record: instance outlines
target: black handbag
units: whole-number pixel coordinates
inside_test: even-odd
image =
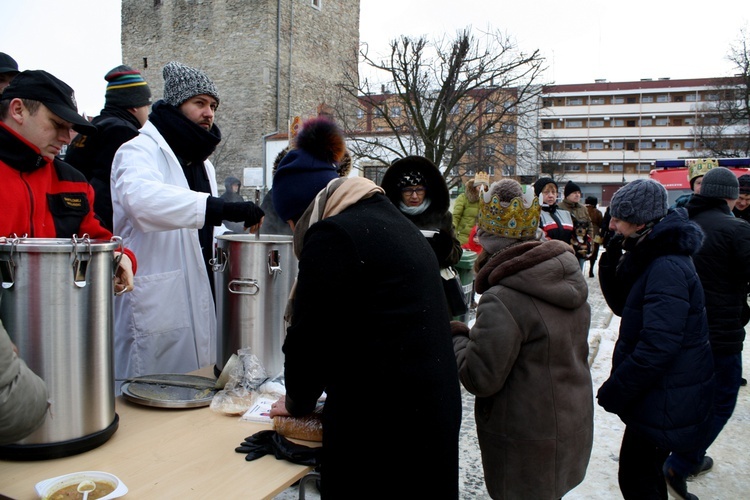
[[[453,316],[460,316],[466,314],[468,310],[467,305],[467,296],[459,276],[453,268],[442,268],[441,273],[444,291],[452,317]]]

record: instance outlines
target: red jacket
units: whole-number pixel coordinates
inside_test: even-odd
[[[85,233],[92,239],[110,240],[113,234],[103,226],[93,210],[94,191],[83,175],[73,167],[58,159],[53,161],[41,155],[39,149],[0,121],[0,197],[3,201],[3,214],[0,218],[0,237],[59,238],[71,238],[74,234],[81,238]],[[130,250],[124,249],[132,261],[134,274],[137,266],[135,256]]]

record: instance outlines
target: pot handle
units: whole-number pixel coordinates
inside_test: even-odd
[[[260,290],[257,280],[233,280],[228,283],[227,288],[230,293],[238,294],[243,295],[256,295]],[[245,289],[245,287],[249,287],[249,290]]]

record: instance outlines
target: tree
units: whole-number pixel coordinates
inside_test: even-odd
[[[376,94],[368,77],[359,82],[357,73],[347,73],[342,90],[343,96],[357,97],[362,108],[359,116],[344,115],[338,117],[347,132],[353,156],[386,167],[392,159],[413,154],[423,155],[435,163],[450,186],[457,184],[461,176],[495,168],[506,174],[517,175],[516,166],[520,155],[530,148],[519,148],[516,143],[522,136],[536,142],[536,123],[529,125],[532,120],[519,120],[519,110],[526,112],[537,110],[541,87],[537,82],[543,70],[544,59],[535,51],[529,55],[519,51],[510,39],[498,32],[484,33],[477,39],[467,27],[450,40],[445,37],[432,44],[424,37],[413,38],[403,36],[390,42],[390,58],[379,61],[369,55],[365,45],[360,52],[363,63],[380,75],[386,75]]]
[[[736,76],[717,80],[711,100],[699,110],[699,117],[694,129],[702,155],[720,157],[750,157],[750,54],[748,44],[747,32],[743,29],[737,43],[731,47],[728,57],[737,70]]]

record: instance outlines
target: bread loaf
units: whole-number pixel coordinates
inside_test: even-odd
[[[319,405],[314,412],[303,417],[277,416],[273,418],[273,427],[276,432],[284,437],[317,442],[322,442],[322,422],[321,417],[322,405]]]

